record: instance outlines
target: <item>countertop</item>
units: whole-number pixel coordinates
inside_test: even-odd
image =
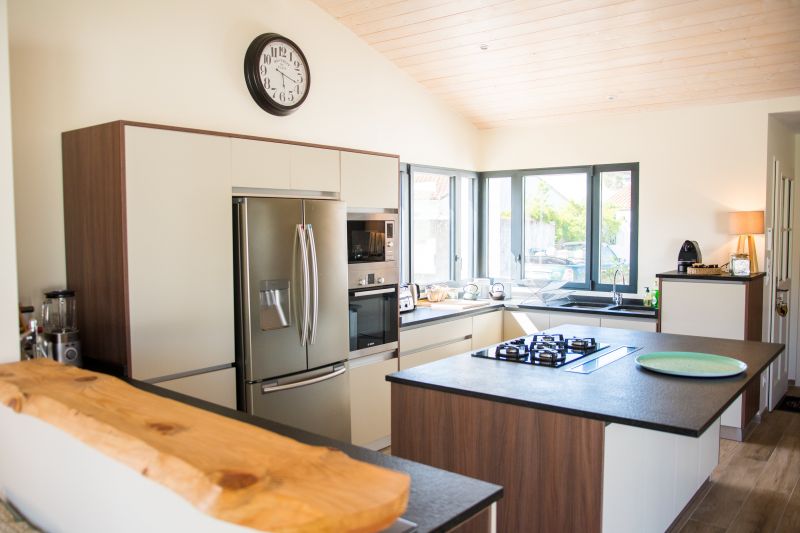
[[[758,272],[743,276],[737,276],[727,273],[711,275],[704,275],[690,274],[674,270],[656,274],[656,278],[673,279],[680,279],[703,280],[727,282],[744,282],[756,280],[765,276],[765,272]]]
[[[542,305],[526,303],[530,298],[515,298],[500,301],[490,300],[478,300],[489,303],[484,307],[461,310],[450,309],[444,310],[435,309],[428,307],[418,307],[414,310],[400,314],[400,329],[411,329],[425,325],[432,322],[458,319],[490,312],[500,309],[519,310],[537,310],[623,317],[632,318],[657,319],[657,309],[647,313],[638,312],[616,311],[601,308],[589,309],[559,307],[560,304],[566,303],[571,300],[563,299],[554,301],[549,305]],[[579,296],[580,301],[596,302],[610,300],[607,298],[588,296]],[[641,300],[633,299],[625,299],[626,304],[641,305]],[[613,305],[609,302],[609,306]]]
[[[145,391],[176,400],[211,412],[257,426],[311,445],[332,447],[340,450],[355,459],[406,473],[411,476],[411,489],[408,506],[403,518],[417,524],[419,532],[446,531],[477,514],[502,497],[502,487],[435,468],[313,434],[161,388],[157,386],[129,379],[130,384]]]
[[[467,353],[388,375],[387,381],[433,389],[595,419],[694,437],[701,435],[741,393],[749,382],[757,377],[785,348],[782,344],[766,343],[583,326],[565,325],[548,331],[573,336],[591,336],[611,345],[609,351],[620,345],[634,346],[643,348],[588,375],[568,372],[561,368],[553,368],[471,357]],[[731,378],[699,379],[662,375],[639,368],[635,361],[635,356],[656,351],[697,351],[732,356],[748,364],[747,372]]]

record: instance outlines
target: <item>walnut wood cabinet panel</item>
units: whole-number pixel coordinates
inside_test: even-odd
[[[603,440],[604,422],[395,383],[392,383],[392,454],[504,486],[504,495],[497,506],[497,531],[553,532],[560,531],[600,532],[602,519]]]

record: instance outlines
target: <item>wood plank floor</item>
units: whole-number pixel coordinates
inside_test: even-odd
[[[800,413],[774,411],[765,415],[761,423],[743,443],[721,440],[719,464],[708,481],[679,517],[670,533],[716,533],[773,532],[777,533],[800,532]],[[789,395],[800,396],[800,388],[790,387]]]

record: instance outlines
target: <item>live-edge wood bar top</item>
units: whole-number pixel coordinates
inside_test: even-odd
[[[693,437],[699,437],[740,394],[785,349],[782,344],[643,332],[617,329],[567,325],[549,330],[571,336],[590,337],[611,345],[610,350],[621,345],[641,347],[638,351],[589,374],[567,372],[563,368],[552,368],[478,358],[463,354],[389,375],[387,379],[391,382],[561,413],[611,423],[618,423]],[[731,356],[748,364],[747,372],[734,377],[713,379],[697,379],[657,374],[638,367],[635,361],[637,355],[658,351],[695,351]]]
[[[0,403],[20,413],[36,417],[58,428],[179,494],[198,509],[215,518],[265,531],[378,531],[392,524],[406,510],[411,480],[408,475],[355,460],[335,449],[304,444],[284,436],[142,391],[114,377],[65,366],[46,359],[0,365]]]

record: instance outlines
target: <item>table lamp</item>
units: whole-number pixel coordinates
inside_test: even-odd
[[[738,253],[748,254],[750,261],[750,271],[754,273],[758,271],[757,255],[755,245],[754,234],[764,234],[764,211],[743,211],[729,213],[729,233],[735,235],[739,235],[738,246]]]

